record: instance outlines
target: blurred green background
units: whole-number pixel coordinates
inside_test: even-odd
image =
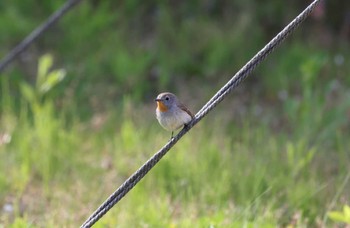
[[[309,1],[198,0],[184,1],[137,1],[133,0],[111,1],[84,0],[45,33],[0,74],[0,227],[77,227],[127,178],[152,155],[166,143],[170,136],[156,121],[154,99],[159,92],[170,91],[174,93],[195,112],[259,50],[278,32],[308,5]],[[127,196],[96,224],[97,227],[339,227],[350,222],[350,180],[350,1],[334,0],[321,3],[309,18],[245,81],[210,114],[185,136],[169,153]],[[0,2],[0,56],[3,57],[30,32],[63,4],[63,0],[47,1],[13,0]]]

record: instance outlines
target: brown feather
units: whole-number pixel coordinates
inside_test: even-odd
[[[178,107],[190,115],[193,120],[194,116],[191,112],[190,110],[189,112],[189,110],[186,106],[181,103],[180,104],[179,102]]]

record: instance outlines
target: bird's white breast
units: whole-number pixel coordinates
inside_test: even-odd
[[[173,131],[178,129],[184,125],[190,122],[192,118],[191,117],[188,113],[180,109],[179,109],[175,111],[168,110],[167,112],[162,112],[157,109],[156,111],[156,115],[159,122],[162,127],[169,131]]]

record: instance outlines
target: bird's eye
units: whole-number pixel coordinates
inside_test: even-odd
[[[167,97],[164,99],[168,101],[169,99],[169,97]]]

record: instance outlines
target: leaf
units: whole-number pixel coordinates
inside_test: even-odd
[[[350,207],[348,205],[344,205],[343,209],[344,215],[347,219],[350,223]]]
[[[344,216],[342,212],[334,211],[330,212],[329,211],[328,215],[331,219],[335,221],[339,221],[344,222],[345,217]]]
[[[53,71],[49,74],[48,75],[45,81],[41,84],[40,88],[40,92],[43,94],[48,92],[50,90],[61,81],[63,80],[66,74],[66,71],[61,69],[62,70],[55,70]]]
[[[29,84],[22,82],[24,83],[20,83],[20,88],[21,92],[24,97],[29,103],[33,103],[35,101],[36,97],[35,90],[34,92],[33,86],[32,88]]]
[[[50,54],[46,54],[42,56],[41,56],[39,60],[38,68],[38,72],[36,84],[37,88],[40,88],[44,82],[46,77],[48,73],[50,68],[52,67],[53,62],[53,58]]]
[[[343,222],[349,224],[350,224],[350,207],[344,204],[343,211],[333,211],[328,213],[328,216],[332,219],[336,221]]]

